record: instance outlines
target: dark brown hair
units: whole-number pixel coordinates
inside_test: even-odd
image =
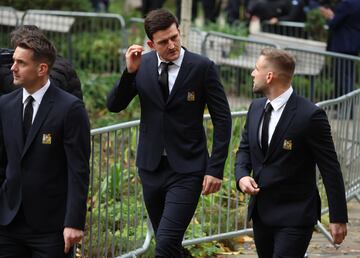
[[[12,48],[16,48],[17,44],[25,38],[29,36],[36,36],[34,37],[41,36],[45,36],[41,29],[34,25],[23,25],[18,27],[10,33],[10,39]]]
[[[43,62],[47,64],[49,68],[49,73],[54,63],[56,56],[56,50],[52,43],[43,35],[36,35],[38,36],[32,35],[27,35],[29,36],[25,37],[17,43],[17,47],[21,47],[21,48],[33,50],[33,60],[37,62]]]
[[[144,26],[144,28],[148,38],[153,41],[153,34],[157,32],[157,31],[164,30],[168,28],[173,24],[176,24],[177,29],[179,25],[177,18],[170,12],[164,9],[155,9],[157,10],[150,11],[147,15],[145,19]]]
[[[283,50],[274,48],[265,48],[261,50],[261,55],[265,57],[265,60],[279,72],[280,78],[287,81],[291,81],[295,68],[295,60],[292,55],[291,55],[287,52]]]

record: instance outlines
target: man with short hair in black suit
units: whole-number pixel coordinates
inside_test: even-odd
[[[82,239],[86,213],[86,204],[89,180],[90,134],[90,126],[83,102],[79,99],[55,86],[49,78],[49,74],[55,60],[56,52],[51,42],[43,34],[29,35],[18,42],[13,57],[12,71],[14,84],[20,88],[0,97],[0,258],[60,258],[72,256],[72,246]]]
[[[340,167],[332,140],[330,126],[325,112],[309,101],[295,94],[291,85],[291,81],[295,68],[295,61],[286,51],[270,48],[262,49],[261,54],[252,73],[253,81],[253,92],[264,94],[264,98],[254,100],[250,106],[239,149],[236,156],[235,174],[238,190],[251,195],[248,210],[248,218],[253,220],[254,238],[259,258],[303,258],[312,235],[313,228],[321,214],[321,202],[316,183],[316,165],[319,169],[327,192],[330,220],[330,231],[335,244],[340,244],[345,238],[347,231],[347,210],[343,180]]]
[[[217,73],[215,64],[207,58],[193,53],[181,47],[181,38],[177,20],[174,15],[165,10],[159,9],[149,13],[145,20],[144,26],[149,39],[147,43],[153,51],[142,55],[143,47],[138,45],[131,45],[126,52],[126,60],[127,68],[108,96],[107,104],[109,111],[118,112],[126,108],[135,96],[139,94],[141,109],[140,131],[137,158],[137,164],[142,183],[146,207],[155,232],[156,244],[156,257],[175,258],[182,257],[181,250],[181,243],[186,229],[195,211],[201,193],[206,194],[215,193],[220,189],[231,133],[231,116],[228,103]],[[214,128],[212,152],[209,157],[206,137],[203,125],[204,106],[208,108]]]

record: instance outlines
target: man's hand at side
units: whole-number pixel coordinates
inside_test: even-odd
[[[222,180],[215,177],[208,175],[206,175],[204,176],[202,194],[205,195],[212,194],[210,193],[215,193],[220,190],[221,184],[222,184]]]
[[[240,188],[242,192],[252,195],[257,195],[260,190],[257,184],[253,178],[249,176],[244,176],[246,177],[242,177],[239,181],[239,188]]]
[[[347,227],[346,223],[330,223],[330,232],[333,239],[334,244],[341,244],[345,238],[347,234]]]
[[[65,245],[64,249],[64,253],[68,253],[70,249],[75,243],[79,243],[83,237],[84,236],[84,232],[81,230],[73,228],[71,228],[65,227],[63,233]]]

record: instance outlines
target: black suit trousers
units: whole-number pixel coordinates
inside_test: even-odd
[[[255,206],[255,210],[253,214],[253,223],[254,239],[257,251],[259,258],[303,258],[306,252],[308,246],[311,239],[313,230],[313,226],[309,227],[283,227],[269,226],[264,224],[259,217]]]
[[[203,172],[195,173],[177,173],[171,168],[166,157],[163,156],[159,166],[155,171],[150,171],[139,169],[139,174],[142,182],[144,199],[149,216],[154,229],[156,242],[156,257],[177,258],[182,257],[182,242],[184,234],[191,220],[196,209],[199,198],[202,188],[203,176]]]
[[[73,257],[73,249],[71,248],[68,254],[64,254],[64,240],[62,231],[50,232],[46,233],[38,232],[30,227],[27,223],[23,213],[22,209],[21,207],[13,221],[8,226],[0,226],[0,258],[68,258]]]

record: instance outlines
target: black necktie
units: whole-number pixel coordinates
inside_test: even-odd
[[[32,104],[34,100],[34,99],[31,95],[29,96],[28,97],[26,103],[27,103],[24,112],[23,124],[24,130],[24,132],[25,140],[27,136],[32,124],[33,110],[33,106]]]
[[[273,109],[272,104],[271,106],[270,101],[266,106],[265,110],[264,111],[263,119],[262,132],[261,141],[262,149],[265,156],[266,154],[268,149],[269,131],[269,125],[271,114],[271,113]]]
[[[161,72],[160,73],[158,79],[160,85],[162,90],[164,99],[165,101],[168,99],[169,93],[168,76],[168,66],[174,64],[171,62],[167,63],[163,62],[161,62],[160,67]]]

